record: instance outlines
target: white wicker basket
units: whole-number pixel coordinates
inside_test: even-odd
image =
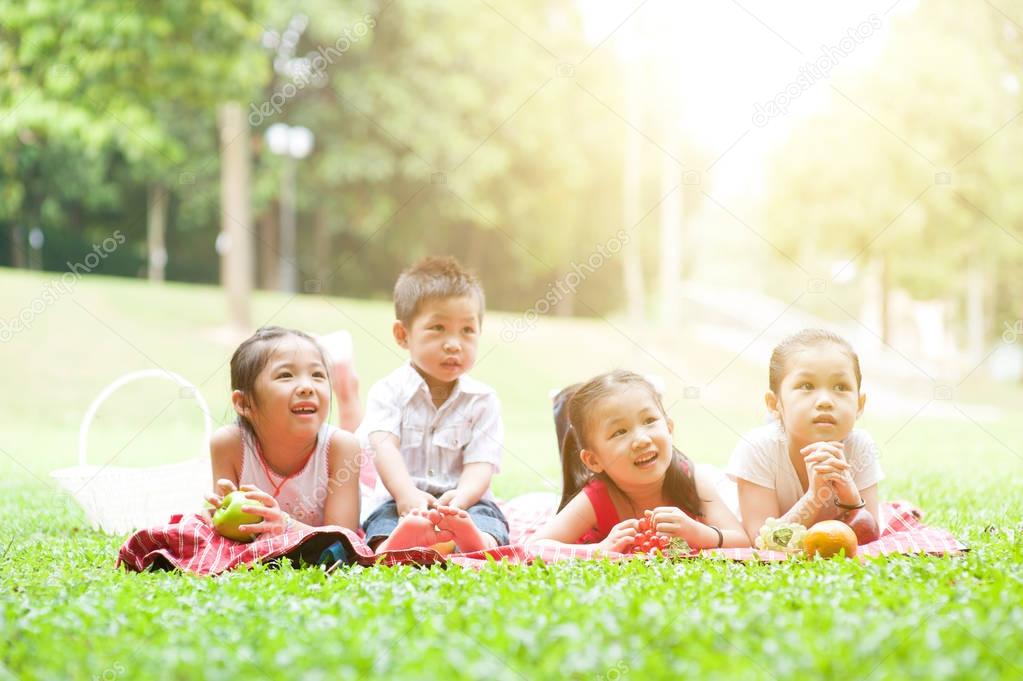
[[[122,534],[136,529],[162,525],[174,514],[194,512],[201,507],[203,494],[212,490],[212,477],[208,448],[212,427],[208,406],[199,390],[180,375],[167,371],[154,369],[132,372],[122,376],[105,388],[90,405],[80,426],[78,460],[77,466],[50,473],[58,482],[83,508],[93,527],[109,534]],[[203,414],[205,431],[199,457],[177,463],[147,467],[90,466],[87,461],[87,439],[92,422],[101,404],[114,392],[126,384],[144,378],[170,379],[179,385],[184,397],[194,398]]]

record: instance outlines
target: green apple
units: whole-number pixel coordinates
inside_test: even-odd
[[[242,542],[249,542],[255,539],[253,535],[238,531],[240,526],[248,524],[255,524],[263,521],[261,516],[241,511],[243,506],[261,505],[261,502],[247,498],[244,492],[235,491],[226,495],[213,515],[212,520],[215,530],[222,536]]]

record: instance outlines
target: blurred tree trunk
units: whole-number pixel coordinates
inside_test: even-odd
[[[567,282],[569,273],[573,271],[571,267],[567,266],[556,271],[556,276],[554,281],[556,282],[554,291],[557,297],[557,302],[553,307],[553,311],[556,316],[563,317],[570,317],[574,315],[575,311],[575,300],[578,293],[578,289],[569,291],[569,293],[564,293],[560,290],[562,285]]]
[[[277,267],[277,246],[278,240],[277,209],[276,202],[271,202],[258,221],[259,237],[259,288],[266,290],[276,290],[279,278]]]
[[[660,311],[659,320],[662,325],[670,327],[677,321],[678,309],[678,294],[680,282],[681,247],[680,234],[682,223],[682,206],[681,171],[675,160],[664,154],[662,158],[661,187],[661,195],[666,197],[661,204],[660,215],[660,264],[659,268],[660,294]],[[669,122],[668,127],[668,149],[674,149],[674,126]]]
[[[320,203],[316,210],[314,221],[314,259],[314,275],[318,284],[320,292],[325,293],[323,289],[328,272],[328,264],[331,251],[331,245],[328,210],[326,204]]]
[[[877,344],[884,344],[889,342],[890,338],[888,302],[890,290],[890,283],[887,271],[887,263],[884,256],[868,255],[864,269],[864,298],[860,318],[861,323],[878,339]]]
[[[891,339],[891,331],[889,313],[889,307],[891,287],[891,283],[890,270],[888,262],[888,256],[882,255],[880,258],[880,301],[881,335],[882,341],[887,345]]]
[[[465,254],[465,260],[468,266],[478,271],[482,269],[484,254],[484,234],[480,228],[468,221],[464,223],[464,229],[467,230],[466,238],[467,244]]]
[[[24,229],[21,225],[12,225],[10,232],[10,245],[12,264],[13,268],[25,268],[26,264]]]
[[[640,217],[639,201],[640,195],[642,152],[640,135],[632,126],[638,123],[642,112],[637,80],[639,70],[633,63],[626,66],[625,80],[626,90],[626,119],[630,124],[625,127],[626,136],[623,165],[623,228],[634,235],[631,241],[622,248],[623,266],[623,283],[628,317],[634,321],[644,319],[644,297],[640,240],[635,230]]]
[[[987,276],[977,255],[973,255],[969,260],[966,275],[967,350],[971,365],[983,359],[987,334],[989,329],[986,311]]]
[[[252,283],[251,215],[250,208],[250,148],[249,127],[244,108],[239,103],[231,102],[221,106],[219,111],[221,170],[221,232],[228,238],[221,260],[222,280],[226,288],[228,312],[231,321],[236,327],[247,328],[250,324],[249,307]]]
[[[148,280],[155,282],[163,282],[165,278],[165,268],[168,260],[168,256],[165,245],[165,233],[167,213],[168,195],[167,189],[163,184],[156,183],[149,185],[147,204],[147,224]]]

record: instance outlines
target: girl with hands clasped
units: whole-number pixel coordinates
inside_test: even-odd
[[[783,340],[773,351],[769,372],[769,389],[765,398],[772,422],[745,435],[736,447],[726,473],[736,482],[743,527],[754,538],[768,517],[809,526],[823,519],[841,519],[852,511],[863,508],[878,520],[877,484],[884,477],[877,459],[877,447],[867,432],[853,428],[864,407],[866,395],[860,391],[862,380],[858,357],[846,340],[826,330],[806,329]]]
[[[241,510],[262,517],[260,522],[239,527],[240,532],[255,534],[281,534],[297,526],[339,525],[354,530],[359,527],[359,479],[361,450],[355,436],[327,423],[332,398],[327,358],[315,340],[304,332],[276,327],[263,327],[238,347],[231,359],[232,402],[238,422],[218,429],[211,438],[211,455],[215,492],[206,499],[215,510],[226,494],[240,489],[252,503]],[[212,509],[202,515],[208,522]]]
[[[558,514],[537,532],[530,541],[592,546],[607,552],[631,552],[639,534],[649,526],[661,539],[682,538],[694,549],[749,546],[749,539],[716,490],[713,478],[696,471],[688,458],[672,446],[673,421],[667,416],[657,391],[646,379],[634,373],[620,370],[600,375],[573,391],[567,403],[568,427],[562,442],[563,492]]]

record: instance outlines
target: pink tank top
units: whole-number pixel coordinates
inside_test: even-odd
[[[280,507],[298,521],[314,527],[322,527],[324,520],[324,509],[328,488],[328,449],[332,434],[339,428],[325,422],[318,433],[314,452],[304,468],[282,486],[277,498]],[[247,429],[242,429],[243,457],[239,484],[251,484],[270,494],[281,481],[281,477],[272,472],[273,480],[269,480],[261,462],[254,439]]]

